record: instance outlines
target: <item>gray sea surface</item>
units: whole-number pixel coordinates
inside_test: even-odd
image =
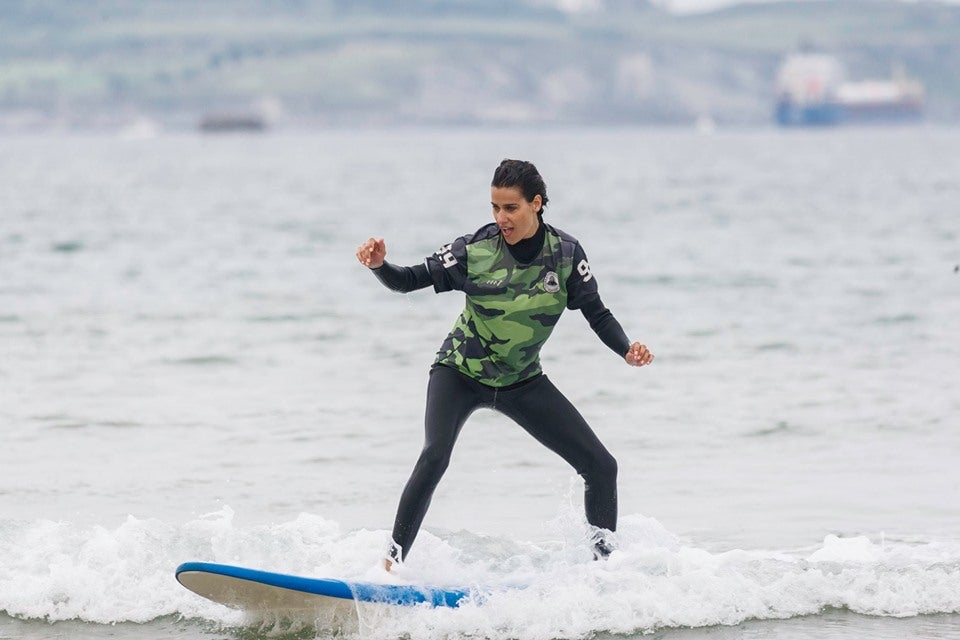
[[[256,136],[169,134],[132,139],[110,134],[8,136],[0,147],[0,638],[190,638],[329,637],[332,630],[267,628],[180,588],[172,572],[184,560],[207,560],[322,577],[371,578],[386,544],[399,494],[420,449],[426,372],[463,304],[461,293],[388,292],[352,255],[366,237],[386,238],[389,261],[407,266],[491,220],[488,182],[505,156],[533,160],[546,178],[550,200],[545,219],[582,241],[605,302],[631,338],[645,342],[657,356],[652,367],[630,368],[598,340],[578,311],[567,312],[541,354],[546,375],[573,401],[620,463],[618,551],[604,564],[588,560],[580,481],[572,470],[499,413],[477,412],[466,426],[404,571],[411,581],[476,585],[524,583],[527,589],[488,593],[484,604],[450,612],[417,609],[361,618],[342,637],[539,639],[596,638],[960,638],[960,129],[909,127],[797,131],[579,130],[382,130],[279,132]]]

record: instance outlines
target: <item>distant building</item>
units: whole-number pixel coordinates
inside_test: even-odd
[[[895,73],[891,79],[850,82],[846,80],[844,67],[834,56],[820,54],[795,54],[787,57],[780,67],[777,78],[777,99],[775,113],[776,122],[782,126],[808,126],[865,123],[911,122],[922,119],[924,110],[924,89],[921,83],[907,77],[902,71]]]

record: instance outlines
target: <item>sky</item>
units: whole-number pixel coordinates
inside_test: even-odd
[[[709,11],[737,4],[787,1],[785,0],[652,0],[653,3],[678,14],[685,14]],[[603,0],[554,0],[557,6],[569,11],[581,11],[599,8],[603,4]],[[960,4],[960,0],[938,0],[946,4]],[[813,2],[830,2],[834,0],[809,0]],[[919,0],[902,0],[906,2],[914,2]]]
[[[762,2],[765,0],[654,0],[654,4],[659,5],[675,13],[694,13],[708,11],[736,4],[743,4],[750,1],[757,2]],[[776,0],[769,0],[772,2],[778,1]]]

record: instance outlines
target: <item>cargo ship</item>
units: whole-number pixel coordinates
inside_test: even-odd
[[[847,81],[844,67],[836,57],[823,54],[796,54],[786,57],[778,72],[775,120],[780,126],[822,126],[867,123],[895,123],[916,122],[924,117],[924,88],[921,83],[908,77],[901,71],[896,71],[889,80]]]

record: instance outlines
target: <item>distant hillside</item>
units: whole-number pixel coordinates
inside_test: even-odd
[[[960,7],[922,2],[849,1],[747,5],[705,15],[675,16],[638,1],[608,0],[601,11],[565,13],[540,1],[414,0],[401,3],[372,0],[208,0],[200,3],[183,0],[93,0],[71,3],[49,0],[11,0],[0,4],[0,126],[114,126],[145,115],[171,126],[194,126],[203,113],[262,110],[290,124],[317,123],[333,125],[525,123],[566,124],[683,123],[708,115],[721,124],[767,124],[770,118],[776,69],[784,54],[801,46],[837,54],[853,78],[886,77],[897,66],[926,84],[930,120],[960,122]]]

